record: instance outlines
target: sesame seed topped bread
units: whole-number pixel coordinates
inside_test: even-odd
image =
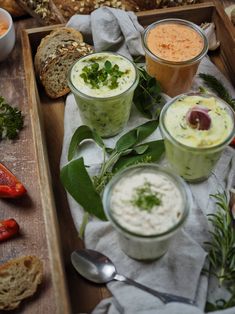
[[[35,256],[24,256],[19,258],[13,259],[4,264],[0,265],[0,310],[12,310],[18,307],[22,300],[31,296],[36,292],[38,286],[42,281],[43,268],[41,260]]]
[[[93,52],[92,47],[83,42],[83,38],[81,33],[73,28],[62,27],[53,31],[42,40],[37,50],[35,57],[35,67],[36,73],[45,89],[48,96],[52,98],[57,98],[68,93],[70,90],[67,84],[67,74],[70,67],[78,58]]]

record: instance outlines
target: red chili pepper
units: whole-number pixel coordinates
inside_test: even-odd
[[[27,192],[25,188],[21,182],[14,176],[12,172],[5,167],[1,162],[0,164],[0,198],[15,198],[20,196],[26,193]]]
[[[19,230],[19,226],[17,222],[13,219],[7,219],[9,220],[4,220],[0,221],[0,242],[2,242],[12,237],[17,234],[18,234]]]

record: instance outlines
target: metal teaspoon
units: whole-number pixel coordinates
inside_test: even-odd
[[[116,269],[114,265],[110,259],[106,256],[102,254],[97,251],[88,249],[84,249],[80,250],[72,251],[71,257],[71,261],[74,267],[80,275],[93,282],[98,283],[107,283],[113,280],[121,281],[134,286],[147,292],[157,297],[164,303],[175,302],[179,302],[188,304],[192,305],[196,305],[194,300],[166,293],[161,292],[154,290],[135,281],[117,273]]]

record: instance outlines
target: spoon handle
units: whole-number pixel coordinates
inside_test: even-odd
[[[195,305],[195,301],[190,299],[179,296],[161,292],[152,289],[133,280],[122,275],[118,274],[116,274],[114,278],[115,280],[127,283],[145,291],[159,298],[163,303],[176,302],[187,303],[185,304]]]

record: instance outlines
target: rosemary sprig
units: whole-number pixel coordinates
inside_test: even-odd
[[[231,294],[230,298],[227,300],[219,299],[221,300],[216,300],[215,304],[207,303],[206,311],[212,311],[221,309],[225,309],[231,307],[235,305],[235,234],[234,221],[230,210],[229,203],[226,193],[219,193],[214,195],[210,195],[216,200],[216,202],[218,209],[215,214],[210,214],[208,220],[211,222],[213,229],[210,233],[211,235],[211,241],[205,243],[207,246],[209,251],[208,256],[211,266],[209,273],[216,276],[218,280],[220,286],[222,285],[226,287]]]
[[[218,279],[221,285],[224,281],[229,282],[235,280],[235,231],[227,197],[225,193],[219,193],[211,196],[216,199],[216,203],[218,207],[217,213],[209,215],[209,220],[213,227],[213,231],[209,231],[212,237],[210,242],[206,242],[209,249],[208,257],[211,264],[212,270]]]
[[[228,91],[222,83],[222,82],[217,79],[213,76],[208,74],[203,73],[199,73],[199,76],[208,87],[212,89],[213,93],[214,92],[222,99],[226,102],[235,110],[235,101],[229,93]]]

